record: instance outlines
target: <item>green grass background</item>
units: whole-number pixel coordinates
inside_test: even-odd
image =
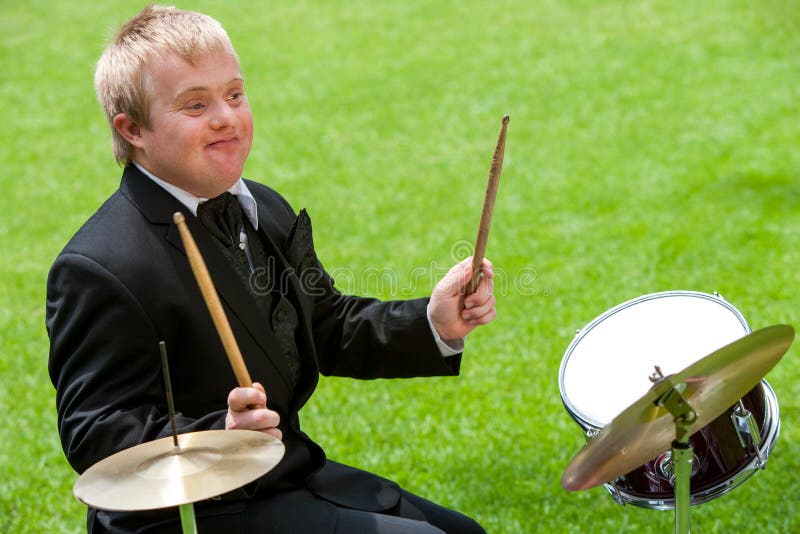
[[[420,494],[474,516],[491,532],[670,532],[673,513],[616,506],[602,488],[572,494],[560,489],[559,477],[584,438],[561,404],[558,365],[577,328],[619,303],[651,292],[680,289],[722,293],[757,328],[777,323],[799,324],[800,134],[800,5],[790,0],[628,1],[413,1],[179,2],[218,18],[228,30],[241,57],[256,122],[256,139],[246,174],[281,190],[296,208],[307,207],[314,221],[319,255],[349,291],[385,297],[424,295],[474,238],[489,164],[502,114],[511,114],[504,171],[487,252],[506,282],[498,287],[498,319],[469,337],[461,378],[363,382],[326,378],[303,414],[305,428],[336,459],[381,473]],[[63,458],[56,431],[53,388],[47,374],[48,341],[44,329],[45,277],[51,261],[76,229],[117,186],[120,172],[111,158],[108,130],[92,89],[93,66],[109,33],[144,5],[138,1],[0,1],[0,407],[0,532],[78,532],[84,529],[84,508],[70,494],[76,477]],[[692,510],[693,532],[800,532],[800,374],[796,344],[768,377],[780,402],[783,430],[767,467],[731,493]]]

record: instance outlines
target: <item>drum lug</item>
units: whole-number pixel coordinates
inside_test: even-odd
[[[670,484],[674,484],[674,471],[671,459],[671,451],[666,451],[657,458],[655,462],[658,474],[662,479],[667,480]]]
[[[759,463],[758,467],[762,467],[764,463],[758,446],[761,442],[761,438],[757,423],[751,412],[746,409],[740,400],[735,406],[731,414],[731,419],[733,424],[741,446],[745,449],[752,447],[755,451],[759,459]]]
[[[672,460],[672,450],[667,450],[656,458],[655,463],[656,472],[663,480],[667,481],[672,485],[674,485],[675,479],[674,466]],[[697,472],[699,468],[699,460],[695,454],[692,454],[691,463],[691,476],[694,476]]]

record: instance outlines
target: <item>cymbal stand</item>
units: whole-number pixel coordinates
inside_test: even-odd
[[[171,384],[167,359],[166,347],[164,341],[160,341],[159,346],[164,379],[165,383],[165,388],[173,439],[173,447],[172,454],[175,455],[181,454],[181,448],[178,440],[175,419],[174,407]],[[182,529],[182,534],[197,534],[197,529],[194,511],[193,503],[190,502],[179,506],[179,511]]]
[[[674,385],[669,381],[668,385],[672,387],[657,399],[654,404],[664,407],[673,415],[676,431],[676,438],[672,443],[672,451],[671,460],[673,472],[672,478],[674,491],[675,511],[675,534],[689,534],[690,496],[690,481],[692,474],[693,446],[689,441],[691,425],[697,420],[698,415],[686,401],[681,394],[686,388],[686,383],[681,383]],[[650,379],[659,383],[665,379],[657,366],[656,372]]]

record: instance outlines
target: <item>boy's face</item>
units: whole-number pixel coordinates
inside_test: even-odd
[[[219,51],[199,58],[195,67],[175,55],[154,60],[149,66],[150,128],[141,128],[135,152],[134,160],[156,176],[202,198],[211,198],[220,194],[232,186],[241,176],[244,164],[251,148],[253,129],[251,111],[244,92],[244,84],[239,65],[232,55]]]

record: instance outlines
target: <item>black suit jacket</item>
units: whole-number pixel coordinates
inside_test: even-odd
[[[215,284],[252,379],[265,385],[269,407],[280,414],[286,453],[280,464],[248,489],[248,496],[262,496],[300,486],[340,505],[371,511],[387,510],[398,502],[397,487],[379,477],[325,460],[322,449],[301,431],[298,412],[313,392],[320,373],[364,379],[458,374],[461,357],[441,358],[426,320],[426,299],[384,302],[340,294],[314,254],[309,222],[303,211],[298,218],[283,197],[264,185],[247,181],[258,207],[259,229],[277,252],[275,261],[284,273],[283,284],[299,314],[297,341],[303,370],[298,385],[292,388],[284,358],[273,349],[277,346],[254,299],[197,219],[176,199],[133,167],[126,167],[120,187],[81,228],[56,259],[48,276],[46,325],[51,340],[49,370],[57,395],[59,432],[67,459],[78,473],[117,451],[171,434],[157,342],[166,341],[179,433],[224,428],[227,394],[237,383],[193,276],[176,227],[172,223],[173,212],[183,212]],[[117,514],[101,512],[97,520],[107,526],[115,521],[146,522],[160,514]],[[200,515],[224,508],[232,501],[217,501],[195,506]]]

